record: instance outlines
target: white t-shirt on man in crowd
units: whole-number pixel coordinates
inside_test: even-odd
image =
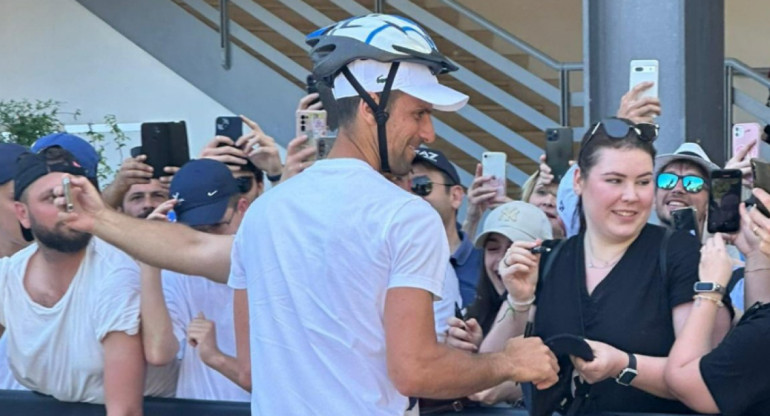
[[[52,308],[45,307],[33,301],[24,287],[23,281],[29,259],[38,249],[34,243],[11,257],[0,259],[0,325],[4,326],[10,367],[19,383],[31,390],[52,396],[58,400],[97,403],[104,403],[103,373],[104,369],[104,352],[102,342],[110,332],[124,332],[130,336],[139,332],[139,269],[135,262],[123,252],[96,238],[92,238],[80,266],[64,296]],[[145,388],[145,395],[156,395],[162,393],[154,390],[153,383],[149,383]]]
[[[446,239],[435,238],[445,233],[437,212],[424,200],[400,189],[363,161],[355,159],[318,160],[309,168],[259,198],[248,211],[234,241],[229,285],[236,289],[248,289],[252,383],[252,415],[290,414],[326,414],[389,415],[402,414],[408,403],[388,378],[384,321],[384,306],[388,288],[411,287],[425,290],[440,298],[450,251]]]
[[[29,390],[17,382],[11,371],[8,363],[7,350],[7,336],[0,336],[0,389],[5,390]]]
[[[233,314],[233,296],[234,290],[225,284],[217,283],[202,277],[184,275],[170,271],[164,270],[162,274],[163,289],[169,315],[171,319],[174,334],[179,342],[180,349],[177,357],[181,360],[176,393],[177,398],[208,400],[237,401],[248,402],[252,395],[215,370],[207,366],[201,359],[196,349],[187,342],[187,329],[192,320],[201,312],[215,324],[217,345],[224,355],[236,356],[236,347]]]

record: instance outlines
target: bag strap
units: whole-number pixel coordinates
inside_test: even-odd
[[[667,271],[667,247],[671,236],[675,230],[667,227],[663,238],[661,242],[660,248],[659,261],[659,266],[661,271],[661,275],[665,282],[668,276]]]
[[[552,247],[545,260],[542,270],[540,270],[538,278],[538,285],[542,285],[545,281],[547,276],[550,272],[554,262],[566,240],[565,239],[561,239]],[[524,337],[530,337],[534,331],[534,314],[533,310],[530,310],[530,315],[525,327]]]

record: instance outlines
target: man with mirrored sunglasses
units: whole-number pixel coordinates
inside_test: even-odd
[[[703,149],[696,143],[687,142],[683,144],[672,153],[657,156],[655,161],[656,169],[656,182],[655,207],[658,218],[663,225],[671,227],[673,223],[671,214],[674,210],[690,207],[695,208],[699,229],[703,229],[706,221],[709,189],[708,184],[710,172],[720,167],[713,163]]]

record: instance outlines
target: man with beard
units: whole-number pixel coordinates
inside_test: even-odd
[[[75,231],[58,220],[53,191],[68,174],[81,175],[85,172],[70,153],[57,146],[45,148],[40,154],[28,154],[19,158],[14,179],[14,209],[25,239],[37,241],[10,257],[0,259],[0,327],[6,330],[9,364],[17,380],[27,388],[66,401],[104,403],[108,414],[141,415],[144,374],[144,361],[139,330],[139,307],[138,268],[131,258],[113,247],[87,233]]]

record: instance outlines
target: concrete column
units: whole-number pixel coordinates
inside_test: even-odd
[[[670,153],[684,141],[694,141],[701,144],[713,161],[721,165],[725,159],[728,138],[724,136],[724,0],[583,0],[584,83],[589,105],[585,117],[586,125],[615,114],[621,97],[629,88],[629,63],[635,59],[657,59],[659,63],[659,94],[664,114],[657,119],[661,127],[659,139],[656,144],[659,153]]]

